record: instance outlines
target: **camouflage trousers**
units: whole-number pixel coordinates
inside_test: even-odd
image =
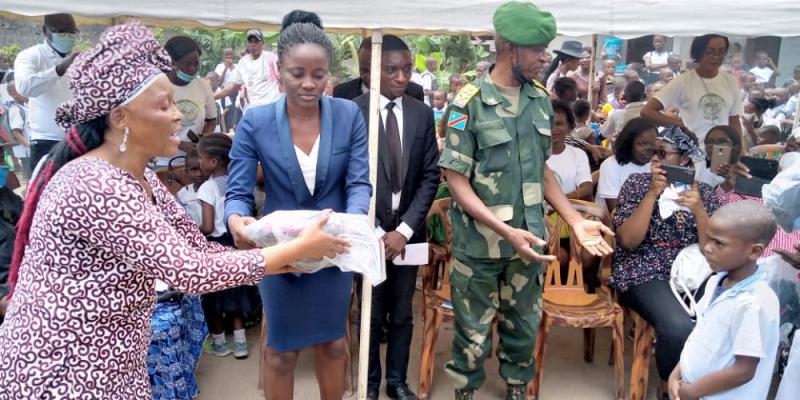
[[[477,390],[485,380],[484,362],[492,348],[492,322],[497,316],[499,341],[497,355],[500,362],[500,374],[508,384],[525,384],[535,376],[534,351],[541,315],[541,304],[543,269],[540,263],[528,263],[520,259],[487,263],[464,259],[458,260],[454,258],[450,271],[451,294],[455,318],[453,352],[453,359],[446,364],[445,369],[453,380],[455,388]]]

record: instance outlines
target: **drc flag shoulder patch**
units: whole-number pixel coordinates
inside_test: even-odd
[[[468,116],[462,113],[454,111],[451,111],[449,115],[447,126],[459,130],[465,130],[468,119]]]

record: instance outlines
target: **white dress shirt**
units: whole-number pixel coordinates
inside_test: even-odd
[[[29,117],[31,132],[31,140],[49,140],[60,141],[64,139],[65,131],[55,123],[55,115],[57,107],[71,99],[72,95],[68,87],[69,79],[66,75],[59,77],[55,67],[65,59],[46,42],[29,48],[19,53],[14,63],[15,75],[15,85],[20,94],[29,98]]]
[[[402,96],[391,100],[382,95],[380,97],[380,107],[381,123],[386,131],[386,122],[388,114],[388,110],[387,106],[392,100],[395,104],[393,111],[397,121],[400,138],[401,148],[403,147],[403,128],[404,124],[403,117],[403,100]],[[404,222],[401,222],[396,229],[400,233],[409,241],[415,232],[413,230],[409,225]],[[398,211],[400,203],[402,191],[397,193],[392,193],[392,211]]]

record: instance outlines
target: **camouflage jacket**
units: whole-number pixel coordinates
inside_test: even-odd
[[[444,148],[438,166],[468,177],[474,191],[497,218],[516,228],[525,228],[538,237],[546,238],[543,214],[543,175],[545,163],[550,154],[551,142],[552,106],[546,89],[538,82],[522,86],[516,115],[506,110],[512,105],[485,76],[474,84],[468,84],[456,96],[449,108]],[[453,233],[453,252],[456,257],[491,260],[508,260],[518,256],[511,245],[491,229],[471,218],[460,206],[453,202],[451,217]]]

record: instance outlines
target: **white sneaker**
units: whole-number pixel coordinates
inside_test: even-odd
[[[240,359],[246,359],[249,355],[248,351],[247,342],[243,341],[234,340],[233,345],[233,353],[235,358]]]

